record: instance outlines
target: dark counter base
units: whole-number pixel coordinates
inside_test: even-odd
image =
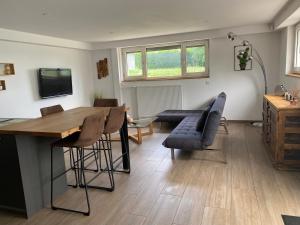
[[[0,208],[21,213],[28,217],[47,205],[50,201],[50,144],[55,140],[52,138],[47,138],[16,135],[0,135]],[[54,155],[56,172],[59,173],[65,169],[63,150],[58,149]],[[63,177],[56,182],[56,187],[55,196],[59,195],[66,191],[66,177]]]

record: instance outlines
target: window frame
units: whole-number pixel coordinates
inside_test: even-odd
[[[292,73],[296,74],[300,74],[300,24],[299,22],[295,27],[295,31],[294,35],[295,39],[294,44],[294,58],[293,69]],[[296,63],[298,63],[299,61],[299,64]]]
[[[195,41],[175,42],[162,44],[150,45],[133,47],[123,48],[121,50],[122,57],[121,58],[122,62],[123,76],[123,81],[137,81],[160,80],[171,80],[188,79],[209,78],[209,40],[197,40]],[[172,46],[180,46],[181,52],[181,76],[172,76],[150,77],[147,76],[147,49],[152,48],[150,49],[156,48],[169,47]],[[203,72],[187,73],[187,53],[186,49],[190,47],[198,47],[203,45],[205,48],[205,71]],[[127,53],[134,53],[137,52],[142,52],[142,76],[128,76],[127,59]]]

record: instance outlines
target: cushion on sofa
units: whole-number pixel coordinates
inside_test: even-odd
[[[199,121],[200,119],[201,121],[201,116],[189,116],[185,118],[180,122],[180,123],[171,133],[166,139],[163,143],[164,146],[168,148],[172,148],[188,150],[193,150],[201,148],[202,144],[201,140],[202,138],[202,133],[198,131],[197,130],[197,125]]]
[[[217,97],[213,97],[208,103],[207,105],[210,109],[212,107]]]
[[[197,126],[197,130],[201,132],[203,132],[203,131],[205,124],[208,114],[212,107],[216,99],[216,97],[213,97],[208,103],[206,107],[205,106],[205,111],[203,113],[202,120],[199,121]]]
[[[219,94],[214,103],[211,109],[208,114],[203,131],[203,135],[202,140],[203,148],[212,145],[213,142],[218,128],[219,127],[220,119],[221,119],[225,104],[226,99],[226,95],[223,91],[221,94]]]
[[[165,110],[157,115],[158,118],[155,120],[158,122],[165,122],[180,123],[185,117],[190,116],[202,116],[202,114],[204,110]]]

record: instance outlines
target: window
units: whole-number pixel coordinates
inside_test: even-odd
[[[127,55],[126,60],[127,58],[127,72],[128,76],[133,77],[139,76],[138,77],[143,75],[142,66],[142,52],[128,52]]]
[[[124,76],[124,81],[137,80],[145,80],[168,79],[196,78],[208,76],[208,40],[203,41],[198,41],[177,43],[165,45],[146,46],[140,47],[126,48],[122,49],[122,56]]]
[[[300,73],[300,24],[298,24],[297,26],[296,24],[295,31],[295,49],[294,62],[294,66],[293,70],[295,70],[292,72],[299,73]]]

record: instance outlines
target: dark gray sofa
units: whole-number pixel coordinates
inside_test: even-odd
[[[219,126],[225,104],[226,98],[226,94],[222,91],[215,99],[207,108],[206,110],[198,110],[197,112],[187,113],[184,118],[182,114],[176,115],[173,119],[173,121],[180,120],[180,122],[178,125],[165,140],[163,143],[164,146],[171,149],[172,158],[174,158],[174,149],[179,149],[191,151],[196,150],[204,150],[213,143],[217,130]]]
[[[190,116],[197,116],[201,117],[203,113],[207,113],[210,109],[215,101],[216,98],[215,97],[208,101],[208,102],[205,106],[200,109],[196,110],[166,110],[156,115],[157,119],[156,118],[156,122],[163,122],[176,123],[180,123],[185,117]]]

